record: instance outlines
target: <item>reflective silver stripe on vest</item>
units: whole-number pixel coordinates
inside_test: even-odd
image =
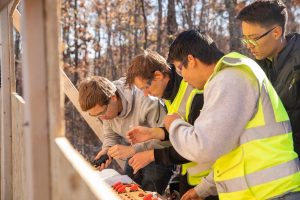
[[[292,131],[289,119],[288,121],[281,122],[277,122],[276,124],[267,125],[253,128],[244,130],[244,133],[240,139],[240,144],[243,144],[254,140],[268,138],[274,136],[276,136],[289,133]]]
[[[225,63],[227,63],[234,66],[234,65],[238,65],[243,64],[242,61],[243,60],[239,58],[225,57],[223,59],[224,64]]]
[[[190,95],[194,88],[190,85],[188,85],[180,102],[180,104],[178,108],[178,111],[177,111],[181,116],[185,117],[186,111],[186,103]],[[187,120],[186,118],[185,120]]]
[[[277,165],[273,167],[262,170],[240,177],[224,181],[220,181],[216,183],[218,189],[218,193],[226,193],[240,191],[245,190],[251,187],[255,186],[269,182],[294,174],[300,171],[299,163],[299,159],[297,157],[296,159]]]
[[[246,129],[240,139],[240,144],[243,144],[248,142],[251,141],[259,139],[268,138],[274,136],[290,133],[292,131],[291,127],[290,122],[289,120],[281,122],[276,122],[274,112],[269,95],[267,93],[265,84],[263,84],[262,87],[261,91],[262,107],[264,115],[265,125],[248,129]]]

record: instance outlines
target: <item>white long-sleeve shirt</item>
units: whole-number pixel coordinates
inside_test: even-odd
[[[203,170],[207,169],[212,166],[217,159],[233,150],[240,145],[240,137],[243,132],[246,125],[256,112],[259,95],[259,87],[256,78],[235,67],[230,67],[219,71],[208,84],[204,91],[204,105],[200,115],[196,120],[193,126],[180,119],[176,119],[170,126],[169,130],[171,143],[178,153],[187,159],[198,163],[203,166]],[[216,195],[216,189],[214,188],[213,175],[211,174],[201,182],[195,189],[200,197],[205,197],[211,195]]]

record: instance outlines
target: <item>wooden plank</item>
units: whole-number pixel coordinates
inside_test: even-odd
[[[60,170],[58,172],[60,176],[55,185],[56,189],[54,190],[58,191],[58,195],[54,199],[92,199],[107,199],[111,200],[120,199],[107,184],[100,179],[96,172],[73,147],[65,137],[57,138],[56,137],[55,141],[57,145],[57,149],[55,151],[56,165],[57,169],[64,169],[64,171]]]
[[[45,7],[45,2],[42,0],[25,0],[24,4],[21,24],[25,27],[22,31],[23,35],[22,39],[23,49],[23,62],[24,97],[26,104],[24,111],[25,113],[24,133],[25,147],[25,159],[26,177],[31,177],[26,179],[26,185],[27,199],[34,200],[51,200],[51,196],[50,147],[50,135],[49,110],[48,103],[50,103],[48,91],[51,86],[47,85],[48,81],[48,76],[47,59],[51,59],[51,57],[46,57],[47,51],[51,50],[47,47],[45,26],[47,26],[46,22],[45,12],[50,12]],[[53,3],[56,4],[55,0]]]
[[[16,30],[20,33],[22,32],[20,32],[21,30],[21,16],[20,12],[16,9],[15,10],[13,13],[13,24]]]
[[[0,85],[0,146],[1,144],[0,149],[0,199],[2,199],[1,191],[2,185],[2,175],[1,170],[2,172],[2,147],[1,149],[2,143],[2,129],[1,131],[2,127],[2,90]],[[0,45],[0,57],[1,59],[2,54],[1,47]],[[0,43],[1,45],[1,34],[0,36]],[[1,24],[0,26],[0,31],[1,29]],[[1,21],[1,17],[0,19]],[[1,86],[1,82],[0,84]]]
[[[70,100],[73,104],[77,110],[82,116],[84,118],[91,128],[101,141],[103,141],[103,134],[102,125],[100,121],[97,118],[89,116],[87,112],[82,112],[78,100],[79,96],[78,91],[76,88],[67,76],[61,68],[60,70],[61,78],[63,82],[63,88],[66,95]]]
[[[1,118],[2,122],[1,131],[1,191],[1,199],[12,199],[12,142],[11,144],[12,131],[11,122],[12,124],[11,113],[11,92],[15,91],[15,87],[14,60],[13,35],[13,27],[11,17],[12,10],[15,10],[16,3],[12,1],[12,3],[7,6],[0,11],[0,20],[1,54],[1,80],[2,88],[1,95],[2,99],[1,108]]]
[[[24,119],[23,114],[24,116],[24,107],[25,103],[22,97],[15,93],[13,93],[12,96],[12,120],[12,134],[12,170],[13,188],[15,188],[13,191],[13,199],[21,200],[25,199],[25,168],[24,159],[25,155],[24,150],[25,145],[24,140],[24,134],[23,129]]]

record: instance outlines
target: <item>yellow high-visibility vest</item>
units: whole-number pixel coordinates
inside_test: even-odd
[[[166,107],[167,105],[168,114],[177,113],[179,113],[185,121],[188,121],[188,117],[190,113],[192,103],[194,98],[196,94],[202,94],[204,90],[200,90],[192,88],[188,83],[182,80],[178,91],[172,103],[168,100],[165,101]],[[181,169],[181,174],[183,175],[187,174],[187,182],[191,185],[196,185],[200,183],[202,177],[204,177],[208,175],[210,170],[200,171],[201,172],[198,171],[192,175],[186,172],[189,168],[194,167],[198,165],[196,162],[188,162],[190,163],[182,164]]]
[[[293,150],[292,132],[289,119],[285,109],[277,94],[261,68],[252,60],[238,53],[233,52],[224,56],[217,64],[213,74],[210,78],[210,81],[221,70],[228,67],[235,67],[247,72],[251,76],[255,76],[259,84],[260,90],[260,95],[258,100],[257,111],[253,118],[247,124],[240,139],[240,145],[235,149],[217,159],[213,166],[214,174],[214,179],[220,200],[249,200],[255,199],[260,200],[273,198],[289,192],[293,192],[300,191],[300,176],[298,155]]]

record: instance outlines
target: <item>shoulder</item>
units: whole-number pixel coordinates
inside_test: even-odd
[[[257,83],[257,80],[255,76],[253,75],[251,75],[247,72],[243,70],[242,70],[238,67],[230,67],[226,68],[217,73],[217,74],[213,80],[211,82],[216,85],[223,88],[226,87],[238,88],[244,85],[253,85],[253,83]]]
[[[229,67],[220,71],[209,83],[207,87],[204,91],[204,98],[213,100],[218,98],[239,100],[248,98],[254,101],[258,98],[259,92],[259,85],[256,77],[242,70],[237,67]]]

